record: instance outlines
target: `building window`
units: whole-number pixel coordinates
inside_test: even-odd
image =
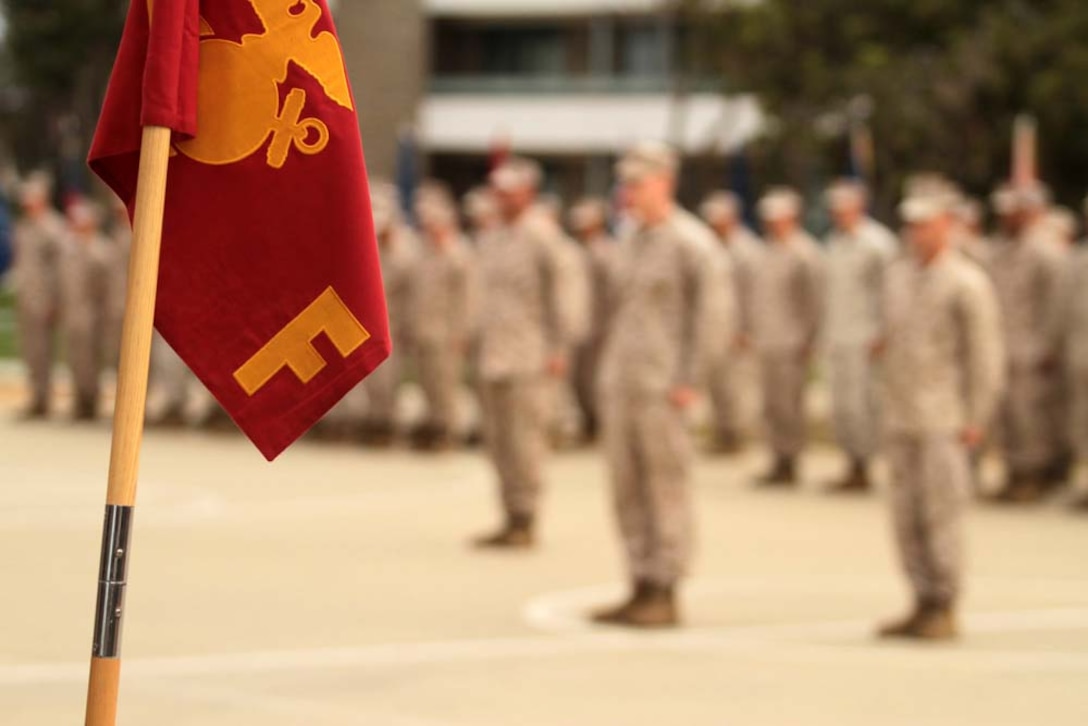
[[[567,71],[567,58],[566,35],[559,29],[536,28],[526,29],[495,28],[486,30],[481,34],[482,60],[482,73],[489,75],[521,75],[549,76],[564,75]]]
[[[437,21],[433,27],[432,72],[439,77],[464,76],[521,77],[564,76],[578,66],[571,57],[578,40],[577,33],[562,25],[483,23],[452,21]]]
[[[672,52],[671,31],[665,23],[654,23],[625,24],[618,29],[618,70],[621,75],[637,77],[662,77],[670,74]]]

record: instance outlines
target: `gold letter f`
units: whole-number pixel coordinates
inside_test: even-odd
[[[331,286],[239,369],[233,375],[249,396],[256,395],[282,368],[289,367],[303,383],[308,383],[328,365],[311,343],[319,334],[325,333],[341,355],[346,358],[361,346],[370,338],[370,334],[354,316]]]

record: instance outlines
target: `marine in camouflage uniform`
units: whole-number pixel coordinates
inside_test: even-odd
[[[109,235],[111,246],[110,264],[108,280],[107,321],[107,339],[105,345],[111,367],[118,368],[120,355],[127,290],[128,268],[131,256],[132,232],[127,209],[122,201],[114,196],[111,206],[112,218]]]
[[[909,197],[901,208],[914,254],[897,262],[888,273],[884,333],[886,448],[891,471],[891,500],[894,530],[903,567],[914,591],[915,603],[909,616],[880,628],[881,636],[944,639],[957,635],[956,608],[963,586],[962,537],[963,517],[970,490],[969,451],[980,444],[998,406],[1005,377],[1004,348],[995,293],[983,271],[952,249],[952,205],[946,196]]]
[[[559,265],[558,274],[563,283],[563,294],[559,301],[559,313],[563,321],[567,345],[573,358],[590,337],[593,324],[592,314],[593,300],[591,270],[586,264],[584,249],[578,242],[567,235],[561,228],[561,207],[556,197],[551,203],[541,207],[545,219],[552,224],[555,233],[549,236],[555,246],[555,257]],[[575,377],[576,370],[572,364],[564,375],[552,377],[545,393],[549,437],[553,448],[559,449],[568,447],[577,442],[579,428],[577,394]]]
[[[361,438],[364,443],[374,446],[384,447],[392,444],[396,435],[397,397],[403,378],[403,356],[407,346],[405,339],[406,319],[412,267],[418,248],[417,241],[401,219],[397,191],[390,184],[377,184],[372,187],[372,202],[382,275],[385,288],[393,350],[389,358],[365,381],[341,403],[353,412],[358,408],[360,395],[365,393],[366,411],[361,428]]]
[[[1059,242],[1045,235],[1032,218],[1032,203],[1021,189],[1016,193],[1011,236],[1002,238],[993,248],[988,266],[1000,303],[1006,344],[1008,348],[1009,384],[1000,411],[1003,452],[1009,475],[1005,486],[998,495],[999,500],[1013,502],[1035,501],[1064,476],[1066,448],[1065,422],[1053,413],[1056,408],[1068,412],[1061,401],[1062,383],[1060,371],[1047,366],[1049,354],[1046,332],[1056,304],[1062,272],[1068,258]]]
[[[61,312],[60,259],[66,233],[65,220],[49,206],[49,184],[43,177],[35,176],[25,182],[19,191],[22,214],[14,225],[12,236],[14,256],[13,280],[15,289],[17,322],[20,353],[27,370],[30,401],[23,415],[27,418],[40,418],[49,415],[53,396],[52,371],[55,352],[54,348]]]
[[[1048,338],[1053,362],[1064,370],[1071,398],[1070,417],[1068,423],[1070,439],[1081,464],[1088,464],[1088,251],[1082,243],[1082,249],[1073,255],[1063,274],[1056,307],[1052,317]],[[1074,502],[1075,508],[1088,512],[1088,492],[1082,492]],[[1088,216],[1088,199],[1084,210]]]
[[[75,397],[73,417],[81,421],[94,420],[98,414],[101,374],[108,355],[104,347],[109,338],[110,275],[114,264],[112,244],[101,233],[101,212],[89,202],[79,201],[69,206],[69,232],[66,236],[60,260],[66,357],[72,375]]]
[[[488,185],[472,188],[462,199],[462,211],[467,223],[468,239],[474,251],[479,249],[485,237],[501,229],[502,221],[498,203],[494,193]],[[478,405],[479,416],[471,420],[466,430],[465,440],[468,445],[473,446],[482,444],[484,440],[482,413],[482,391],[476,364],[479,360],[478,347],[478,335],[469,342],[467,381]]]
[[[865,187],[850,179],[831,185],[826,197],[835,227],[826,240],[827,304],[823,336],[831,385],[833,423],[838,442],[849,462],[846,474],[832,486],[835,492],[865,492],[871,488],[869,465],[879,449],[879,420],[876,384],[877,371],[873,361],[874,347],[879,336],[885,272],[899,244],[889,241],[890,231],[865,216],[868,198]]]
[[[696,218],[679,208],[674,200],[678,161],[671,148],[657,144],[641,144],[626,154],[617,170],[638,226],[624,240],[616,258],[611,297],[610,330],[602,360],[601,387],[605,450],[612,476],[614,504],[632,586],[631,597],[620,606],[597,613],[594,618],[601,623],[640,627],[672,626],[680,622],[675,590],[689,569],[694,525],[690,486],[692,446],[685,415],[702,383],[720,330],[730,327],[731,299],[721,284],[724,259],[711,231]]]
[[[1076,223],[1062,222],[1063,208],[1054,206],[1050,189],[1040,181],[1018,188],[1018,204],[1024,211],[1024,238],[1049,250],[1065,264],[1069,264],[1075,238]],[[1072,414],[1070,406],[1072,398],[1070,384],[1061,368],[1056,368],[1051,371],[1057,403],[1049,408],[1051,430],[1055,432],[1057,453],[1044,473],[1044,484],[1047,489],[1059,487],[1066,483],[1071,476],[1075,457],[1073,444],[1067,422]]]
[[[715,192],[706,198],[700,208],[702,218],[710,226],[728,259],[727,294],[732,294],[736,311],[734,331],[721,331],[722,336],[730,336],[724,354],[716,357],[708,374],[708,385],[715,423],[715,449],[722,453],[738,453],[743,447],[745,439],[752,434],[760,405],[758,361],[753,349],[754,319],[754,281],[762,261],[764,250],[762,241],[741,221],[741,202],[732,192]]]
[[[462,201],[462,211],[468,223],[468,236],[474,247],[479,245],[480,239],[484,236],[501,228],[502,222],[497,200],[493,191],[488,187],[476,187],[466,193]]]
[[[805,445],[806,433],[805,396],[810,365],[824,314],[824,271],[821,253],[815,241],[800,225],[802,205],[799,195],[790,189],[775,189],[760,201],[759,210],[767,230],[767,245],[763,260],[754,282],[754,338],[760,361],[765,420],[774,461],[771,470],[759,480],[763,485],[791,485],[797,483],[797,461]]]
[[[448,194],[441,191],[432,191],[420,195],[416,202],[416,212],[422,228],[422,247],[412,266],[409,283],[406,336],[410,343],[417,374],[427,403],[427,419],[414,433],[415,444],[422,449],[443,450],[453,445],[457,422],[457,398],[463,376],[465,358],[476,315],[477,286],[475,261],[469,244],[461,235],[457,221],[457,210]]]
[[[572,372],[574,389],[582,420],[582,428],[585,439],[590,442],[597,440],[600,427],[598,380],[601,355],[607,332],[608,289],[610,274],[616,255],[616,242],[608,233],[608,204],[602,199],[586,198],[573,205],[569,215],[570,228],[581,246],[586,275],[589,281],[592,298],[590,302],[589,325],[584,341],[575,350]]]
[[[525,548],[533,545],[543,478],[548,418],[546,391],[551,380],[567,374],[569,350],[561,307],[563,291],[563,262],[559,254],[562,232],[549,217],[534,205],[542,176],[537,164],[514,157],[495,170],[490,178],[503,215],[503,227],[481,238],[479,256],[481,290],[478,370],[488,450],[499,480],[499,491],[505,522],[496,533],[476,539],[477,546],[491,548]]]
[[[990,253],[990,246],[983,229],[983,211],[981,203],[973,199],[963,199],[956,207],[955,215],[954,242],[955,249],[968,259],[986,269],[989,263]]]
[[[149,398],[149,402],[154,401],[155,410],[149,411],[148,426],[167,428],[181,427],[187,425],[192,386],[196,378],[181,358],[166,342],[157,331],[152,339],[151,364],[151,384],[155,391],[155,396]]]

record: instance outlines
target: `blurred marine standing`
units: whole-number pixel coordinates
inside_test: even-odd
[[[873,362],[874,347],[879,336],[885,270],[892,260],[896,244],[891,232],[866,216],[867,192],[858,181],[842,180],[831,186],[827,194],[827,201],[835,227],[827,239],[827,307],[824,334],[831,382],[833,421],[838,442],[850,462],[846,474],[832,489],[839,492],[863,492],[870,489],[870,463],[877,453],[879,445],[876,375]]]
[[[617,169],[636,226],[618,251],[611,297],[611,326],[602,362],[601,387],[605,449],[612,477],[616,511],[632,585],[631,596],[623,605],[595,614],[597,622],[636,627],[669,627],[680,622],[675,590],[689,566],[694,524],[689,480],[693,453],[685,416],[701,385],[715,333],[731,322],[724,318],[726,292],[720,288],[720,258],[712,232],[674,202],[678,159],[668,146],[642,143],[623,157]]]
[[[119,366],[125,304],[126,302],[128,270],[131,255],[132,239],[132,231],[128,211],[123,202],[115,196],[111,201],[110,211],[112,217],[109,230],[111,249],[108,287],[107,320],[108,337],[106,344],[110,365],[115,368]]]
[[[443,451],[453,445],[457,422],[457,403],[472,326],[475,319],[475,260],[458,226],[457,209],[452,197],[443,191],[423,190],[416,201],[416,214],[422,230],[422,247],[412,267],[408,298],[407,330],[419,380],[427,402],[427,418],[414,435],[416,447]]]
[[[715,421],[715,449],[722,453],[738,453],[743,447],[745,440],[752,432],[759,405],[759,378],[758,363],[752,351],[755,312],[754,281],[762,261],[764,249],[758,237],[742,222],[740,198],[730,192],[715,192],[706,198],[700,208],[701,216],[714,232],[730,263],[730,286],[736,312],[734,329],[725,354],[718,357],[708,374],[708,384]]]
[[[568,368],[568,339],[562,307],[563,290],[561,245],[566,244],[557,225],[536,203],[542,176],[539,166],[527,159],[511,158],[492,173],[491,181],[503,219],[502,227],[480,238],[481,309],[478,371],[488,448],[499,479],[504,522],[496,533],[477,539],[477,546],[493,548],[525,548],[534,545],[539,500],[542,488],[548,418],[546,395],[550,380],[564,376]]]
[[[760,360],[765,419],[774,460],[770,470],[760,481],[766,485],[792,485],[797,483],[797,463],[806,441],[805,395],[808,375],[824,312],[824,269],[820,250],[815,241],[801,226],[802,201],[798,193],[790,189],[772,189],[759,203],[759,212],[766,229],[767,249],[754,282],[755,341]]]
[[[386,295],[393,348],[392,355],[358,388],[367,394],[367,407],[362,429],[362,439],[367,444],[382,447],[393,444],[396,432],[397,394],[401,383],[407,309],[411,270],[416,250],[415,240],[401,218],[398,192],[394,187],[387,183],[372,184],[372,201],[374,222]],[[344,403],[350,403],[354,395],[350,394]]]
[[[953,201],[946,195],[908,197],[901,208],[913,253],[895,264],[888,273],[884,332],[886,449],[891,471],[891,499],[894,527],[901,560],[914,592],[915,604],[909,615],[880,629],[881,636],[947,640],[957,634],[956,609],[962,590],[962,521],[971,486],[969,452],[980,445],[1000,401],[1005,375],[1005,357],[996,296],[984,272],[953,249]]]
[[[1060,287],[1060,279],[1067,257],[1059,242],[1045,234],[1047,228],[1034,220],[1040,190],[1013,190],[1011,200],[1002,200],[1011,218],[1006,223],[1010,234],[1002,237],[992,250],[988,267],[1000,301],[1005,340],[1008,347],[1009,385],[999,414],[1008,479],[998,498],[1009,502],[1036,501],[1052,483],[1062,478],[1065,421],[1057,421],[1052,412],[1060,405],[1060,375],[1046,366],[1049,356],[1047,333]]]
[[[1072,400],[1069,428],[1077,456],[1081,464],[1088,464],[1088,247],[1075,253],[1063,276],[1057,305],[1050,328],[1050,347],[1052,357],[1065,371]],[[1088,511],[1088,492],[1082,491],[1074,505],[1079,509]],[[1088,215],[1088,201],[1085,201],[1085,214]]]
[[[111,276],[114,267],[112,245],[102,234],[102,214],[97,206],[87,201],[78,201],[69,206],[68,214],[70,227],[61,258],[61,268],[66,354],[72,375],[75,394],[74,419],[81,421],[94,420],[98,414],[101,372],[106,361],[106,345],[110,337],[110,324]]]
[[[56,332],[60,322],[61,302],[60,260],[66,232],[64,218],[49,205],[50,185],[43,176],[31,176],[20,188],[21,215],[15,224],[12,237],[14,253],[13,277],[15,288],[20,351],[27,369],[31,399],[23,415],[27,418],[40,418],[49,415],[52,402],[52,373]]]
[[[597,382],[599,365],[606,334],[609,274],[616,255],[616,242],[608,235],[608,204],[602,199],[586,198],[575,204],[569,214],[570,229],[583,247],[583,256],[591,294],[588,329],[583,342],[576,348],[572,372],[577,402],[581,412],[583,437],[590,443],[598,438],[600,420]]]

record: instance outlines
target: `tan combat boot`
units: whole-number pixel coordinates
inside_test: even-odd
[[[76,422],[92,422],[98,419],[98,406],[96,397],[79,397],[76,401],[72,416],[72,420]]]
[[[182,406],[174,405],[164,411],[157,417],[153,420],[148,422],[149,426],[157,428],[170,429],[177,429],[187,427],[187,421],[185,412]]]
[[[864,460],[854,460],[849,469],[839,481],[834,483],[829,487],[828,492],[832,494],[858,494],[867,493],[871,488],[871,482],[868,465]]]
[[[23,421],[31,421],[47,419],[49,416],[49,405],[43,401],[35,401],[30,404],[18,414],[18,420]]]
[[[493,549],[522,550],[532,548],[535,543],[533,517],[526,515],[511,515],[504,527],[494,534],[481,537],[474,541],[474,545],[480,549]]]
[[[1046,485],[1040,477],[1032,475],[1022,479],[1014,486],[1003,493],[1002,501],[1011,504],[1032,504],[1040,502],[1045,497]]]
[[[878,637],[886,639],[891,638],[902,638],[911,637],[926,608],[919,600],[915,605],[912,611],[907,615],[893,621],[887,623],[880,626],[877,632]]]
[[[1043,479],[1039,472],[1027,471],[1011,471],[1003,487],[991,497],[992,501],[1002,504],[1030,504],[1039,502],[1044,496],[1045,490]]]
[[[651,585],[646,590],[644,597],[637,599],[627,611],[623,619],[617,624],[640,629],[652,629],[677,627],[680,623],[679,609],[677,605],[674,587]]]
[[[636,580],[633,584],[629,598],[621,604],[596,611],[591,614],[591,620],[595,623],[603,625],[620,625],[624,624],[630,611],[638,603],[647,596],[652,586],[644,580]]]
[[[392,423],[381,422],[377,423],[369,424],[364,430],[362,441],[368,447],[384,449],[392,448],[396,440],[396,433],[395,428]]]
[[[779,457],[776,460],[770,471],[759,479],[757,483],[761,486],[766,487],[794,486],[797,482],[795,461],[791,458]]]
[[[956,639],[959,635],[959,630],[954,608],[949,605],[934,605],[926,608],[914,628],[911,637],[929,641],[944,641]]]

